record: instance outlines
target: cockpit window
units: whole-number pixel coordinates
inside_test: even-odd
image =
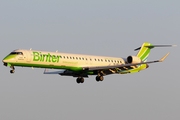
[[[23,55],[23,53],[21,52],[12,52],[8,55]]]

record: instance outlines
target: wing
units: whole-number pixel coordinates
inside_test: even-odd
[[[138,68],[139,65],[146,64],[154,63],[158,62],[162,62],[169,54],[169,53],[167,54],[162,58],[159,60],[147,62],[138,63],[130,64],[117,65],[111,66],[105,66],[89,67],[83,67],[83,70],[81,71],[75,71],[67,70],[57,71],[49,72],[48,69],[45,69],[44,74],[58,74],[63,76],[67,76],[80,77],[78,76],[84,77],[88,77],[88,75],[94,75],[98,74],[98,70],[99,71],[104,75],[112,74],[113,73],[117,73],[121,72],[122,74],[122,71],[126,71],[136,68]],[[93,73],[89,73],[89,71],[93,71]]]
[[[92,69],[92,71],[97,70],[99,71],[104,70],[110,70],[112,73],[113,71],[116,72],[114,70],[118,69],[121,70],[134,69],[132,68],[139,66],[137,65],[147,64],[159,62],[162,62],[169,54],[170,53],[167,54],[162,58],[160,60],[145,62],[140,63],[128,64],[119,65],[109,66],[102,66],[104,67],[101,66],[97,67],[99,66],[95,67],[84,67],[83,70],[91,71]]]

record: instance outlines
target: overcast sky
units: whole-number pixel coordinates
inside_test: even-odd
[[[133,49],[140,47],[144,41],[154,44],[180,44],[180,0],[151,0],[147,1],[141,0],[92,0],[88,1],[82,0],[48,0],[32,0],[28,1],[24,0],[2,0],[0,6],[0,58],[1,60],[12,51],[16,49],[27,49],[51,51],[56,51],[68,53],[84,54],[117,57],[125,57],[138,54]],[[44,69],[34,68],[36,69],[16,67],[15,74],[10,74],[10,68],[6,67],[1,64],[0,69],[0,119],[3,120],[93,120],[108,120],[112,119],[129,120],[176,120],[180,119],[180,76],[179,72],[180,48],[176,47],[173,48],[156,48],[151,51],[148,60],[158,60],[170,51],[170,55],[162,63],[150,64],[149,68],[138,73],[123,75],[113,75],[105,76],[103,82],[96,82],[94,76],[85,79],[83,84],[76,84],[76,78],[56,75],[43,75]]]

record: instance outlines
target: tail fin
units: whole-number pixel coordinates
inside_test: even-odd
[[[143,43],[141,47],[134,50],[138,50],[140,51],[138,52],[137,57],[138,57],[144,62],[146,62],[150,52],[151,48],[151,47],[147,47],[147,46],[151,46],[153,45],[149,43]],[[153,48],[154,47],[152,47],[152,48]],[[140,49],[141,50],[139,50],[139,49]]]
[[[177,45],[153,45],[149,43],[143,43],[142,46],[136,49],[135,48],[135,52],[136,50],[140,50],[139,51],[137,55],[137,57],[138,57],[144,62],[146,62],[149,55],[151,49],[155,47],[173,47]]]

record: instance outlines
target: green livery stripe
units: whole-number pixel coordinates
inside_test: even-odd
[[[147,65],[145,64],[140,65],[138,68],[136,68],[128,70],[119,71],[119,75],[120,74],[132,73],[139,72],[141,70],[148,68],[147,67]]]
[[[142,47],[137,56],[140,57],[142,56],[147,49],[147,48],[144,47],[143,49]]]
[[[145,62],[147,60],[146,58],[148,57],[149,54],[151,49],[152,48],[146,47],[145,46],[153,45],[149,43],[145,43],[141,47],[140,51],[139,51],[139,53],[137,54],[137,57],[139,57],[141,60]],[[146,60],[145,59],[146,59]],[[145,60],[145,61],[144,61]]]
[[[34,64],[24,63],[10,63],[11,65],[18,66],[32,67],[44,68],[48,68],[59,69],[66,69],[74,71],[81,71],[82,69],[82,67],[76,67],[64,66],[50,65]]]
[[[149,47],[144,54],[139,58],[142,60],[143,60],[149,55],[150,51]]]
[[[6,56],[3,60],[8,60],[13,58],[17,56],[18,55],[10,55]]]
[[[144,46],[150,45],[150,43],[144,43],[141,47],[141,48],[137,56],[140,57],[145,53],[147,49],[150,49]]]
[[[10,62],[9,64],[8,62],[7,65],[11,66]]]

